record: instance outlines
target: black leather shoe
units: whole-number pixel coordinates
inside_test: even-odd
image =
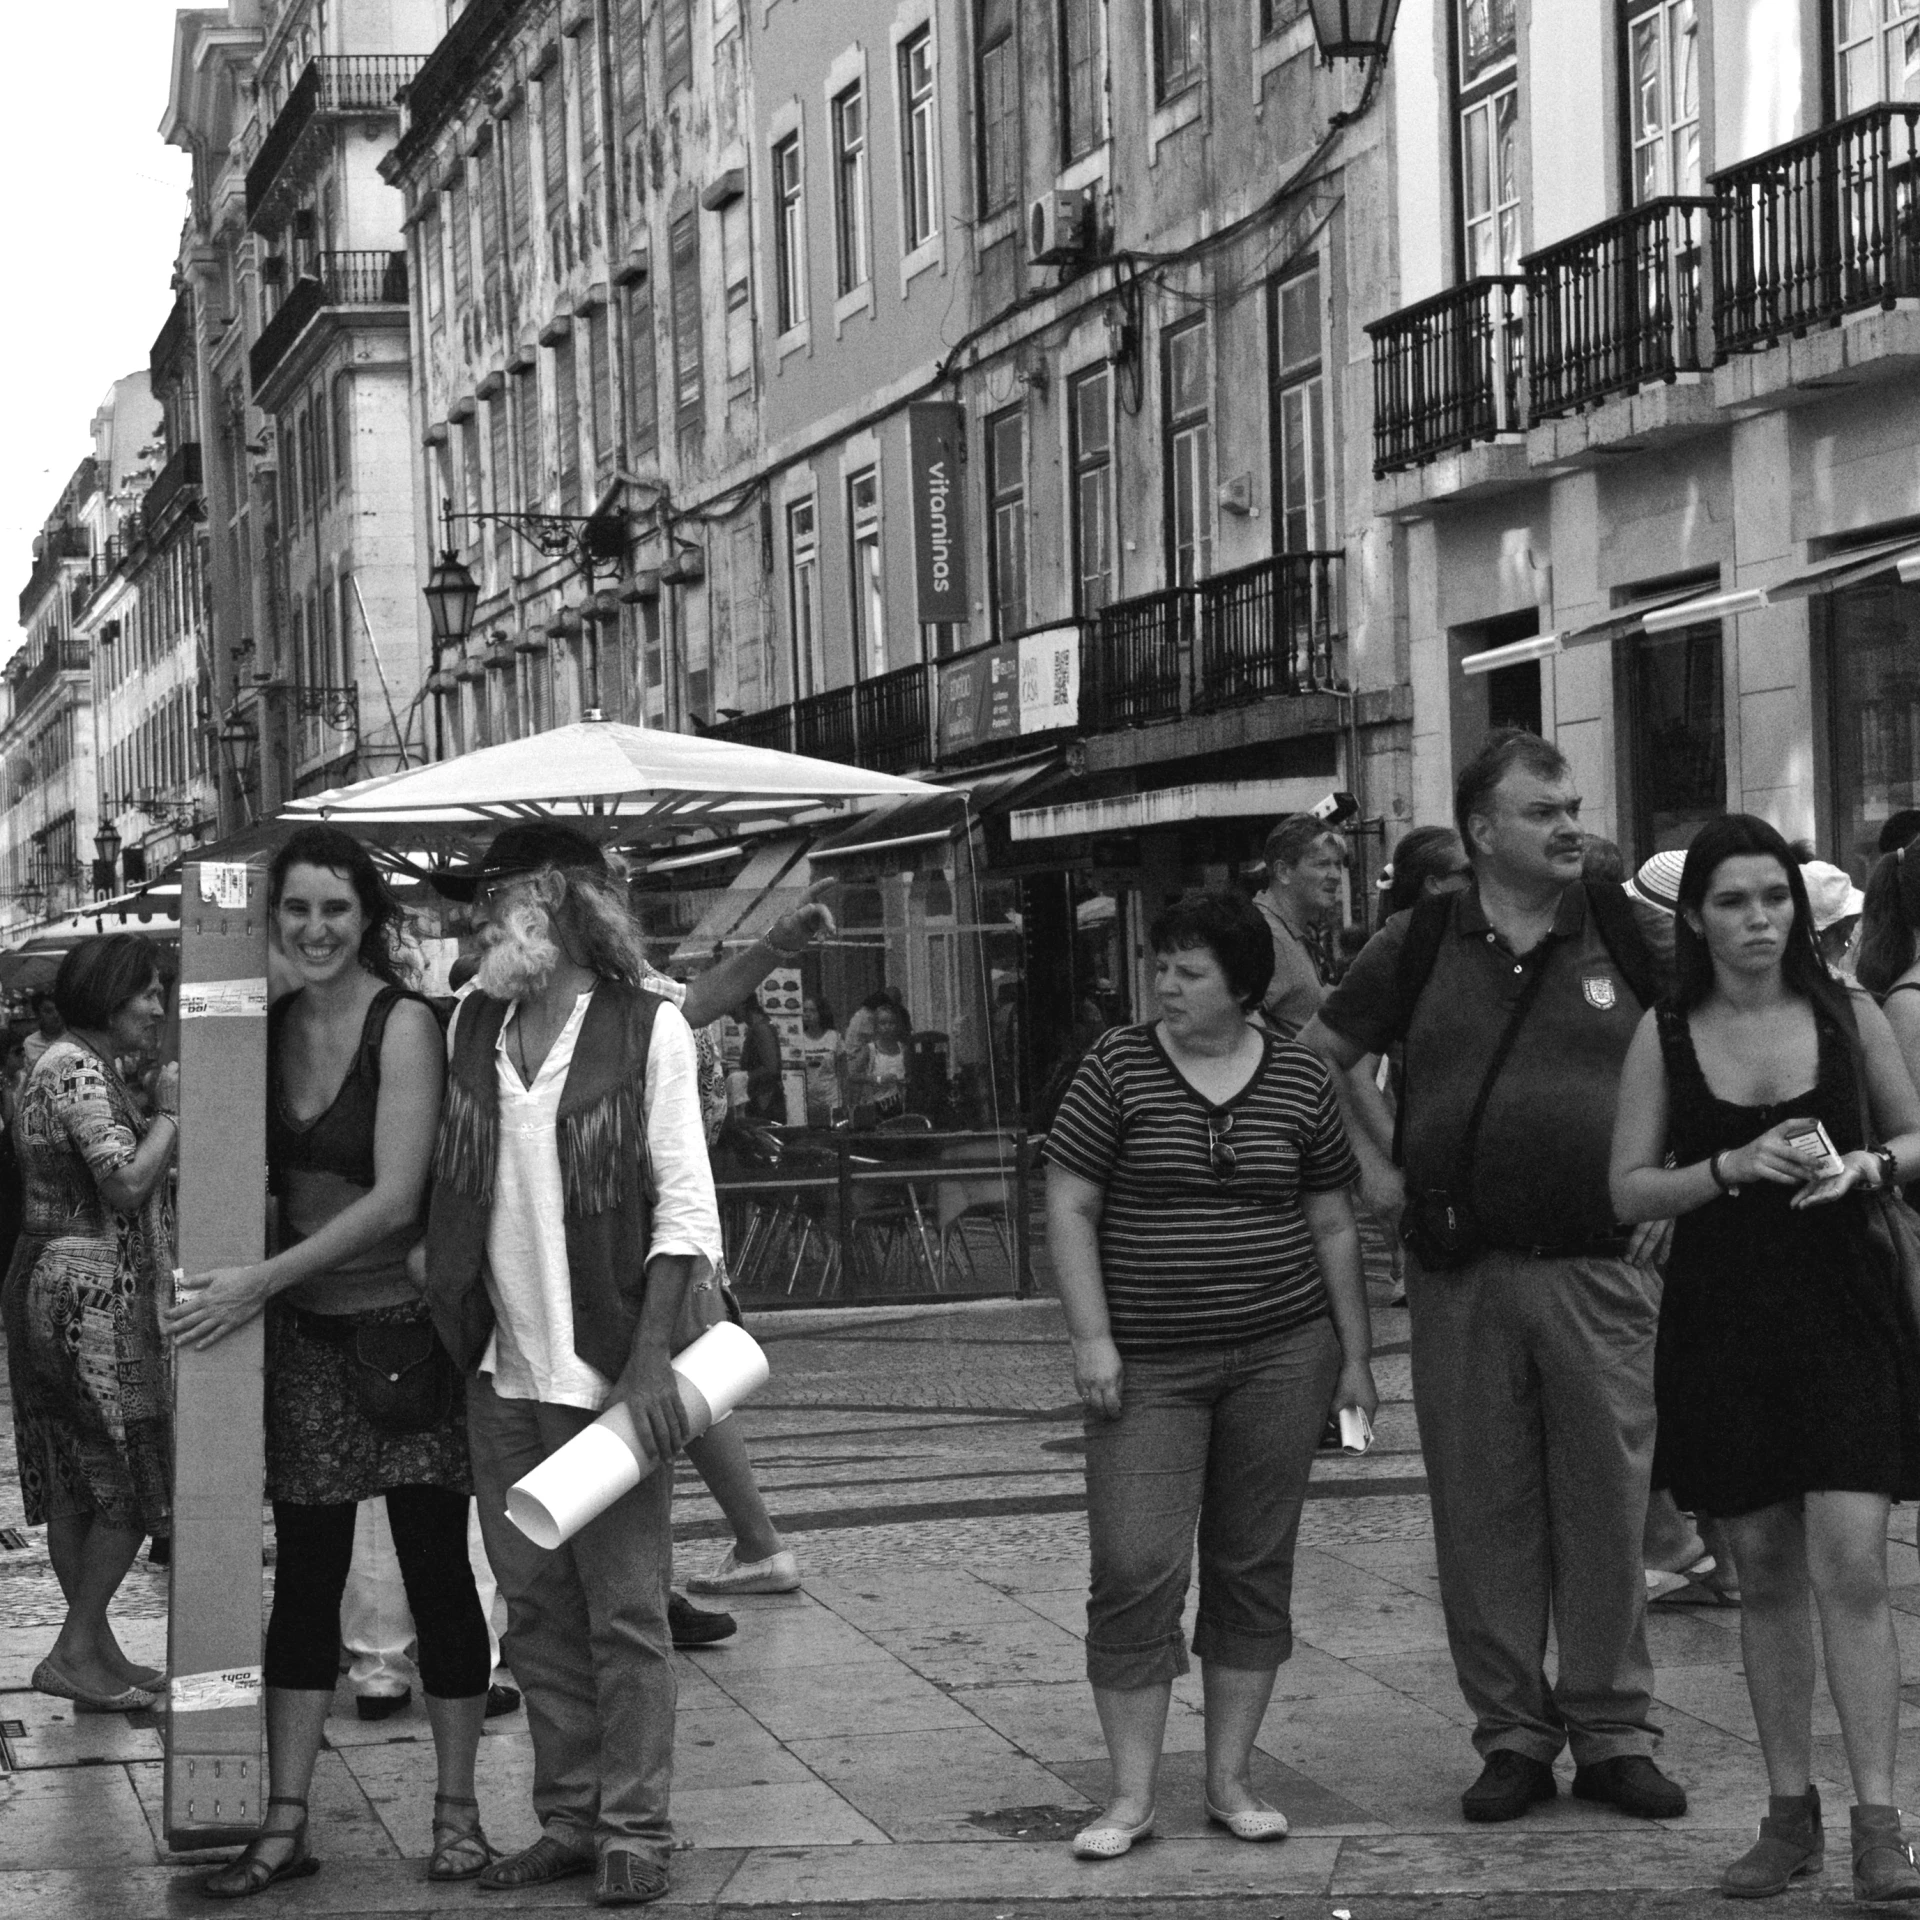
[[[729,1638],[738,1630],[736,1620],[730,1613],[697,1607],[678,1591],[669,1591],[668,1617],[673,1647],[684,1650],[701,1647]]]
[[[1683,1788],[1663,1774],[1648,1756],[1627,1754],[1576,1768],[1572,1789],[1574,1797],[1610,1804],[1623,1812],[1649,1819],[1676,1818],[1685,1814],[1688,1802]]]
[[[522,1696],[517,1688],[499,1683],[492,1683],[488,1689],[485,1717],[489,1719],[511,1714],[518,1710],[521,1704]]]
[[[1500,1823],[1520,1818],[1533,1805],[1553,1799],[1558,1791],[1552,1767],[1510,1749],[1498,1749],[1489,1755],[1478,1779],[1462,1796],[1462,1813],[1467,1822]]]
[[[412,1694],[410,1686],[398,1694],[388,1695],[359,1696],[357,1700],[358,1717],[363,1721],[376,1722],[403,1711],[411,1702]]]

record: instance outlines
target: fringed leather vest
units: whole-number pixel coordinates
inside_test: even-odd
[[[601,979],[589,1003],[557,1111],[556,1142],[561,1168],[576,1353],[606,1378],[617,1379],[628,1359],[645,1286],[652,1192],[643,1100],[649,1044],[660,997],[618,981]],[[462,1370],[475,1372],[494,1329],[494,1315],[484,1279],[498,1141],[497,1043],[510,1004],[476,992],[459,1011],[434,1157],[427,1244],[429,1301],[439,1335]]]

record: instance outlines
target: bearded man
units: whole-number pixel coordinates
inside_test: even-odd
[[[667,1613],[673,1473],[657,1470],[555,1552],[537,1548],[506,1520],[507,1487],[622,1399],[644,1444],[666,1461],[687,1438],[668,1358],[714,1319],[721,1237],[703,1130],[693,1034],[679,1009],[657,991],[619,877],[590,840],[566,827],[533,823],[503,830],[470,881],[481,951],[476,983],[449,1031],[449,1079],[433,1167],[427,1285],[440,1336],[467,1373],[474,1481],[487,1553],[508,1603],[507,1657],[525,1696],[534,1753],[533,1799],[543,1834],[528,1848],[485,1869],[482,1888],[515,1889],[596,1869],[599,1905],[641,1905],[667,1892],[675,1690]]]

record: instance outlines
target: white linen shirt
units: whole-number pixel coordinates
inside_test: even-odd
[[[609,1405],[614,1385],[575,1352],[570,1273],[565,1243],[564,1194],[557,1144],[557,1111],[593,990],[581,994],[530,1087],[524,1084],[507,1048],[519,1008],[504,1021],[495,1050],[499,1101],[497,1165],[489,1228],[487,1286],[497,1325],[480,1364],[500,1398],[535,1400],[597,1412]],[[672,1001],[656,1010],[645,1074],[643,1116],[654,1184],[648,1256],[683,1255],[694,1259],[696,1284],[716,1273],[722,1261],[720,1228],[701,1115],[693,1034]]]

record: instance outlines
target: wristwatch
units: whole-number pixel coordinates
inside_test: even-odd
[[[1730,1183],[1722,1171],[1721,1162],[1731,1150],[1723,1149],[1716,1153],[1710,1158],[1709,1165],[1710,1176],[1717,1187],[1729,1197],[1738,1197],[1742,1190],[1740,1186]]]
[[[1891,1191],[1899,1184],[1898,1165],[1897,1159],[1891,1149],[1883,1146],[1871,1150],[1874,1158],[1880,1163],[1881,1171],[1880,1187]]]

